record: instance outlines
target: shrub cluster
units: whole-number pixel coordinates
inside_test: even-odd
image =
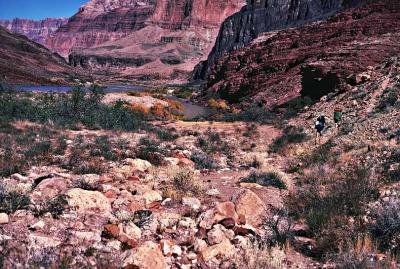
[[[220,134],[216,132],[214,132],[210,129],[208,129],[205,133],[205,134],[198,138],[197,143],[200,148],[206,153],[210,154],[223,153],[228,155],[231,153],[232,149],[228,142],[222,138]]]
[[[23,194],[16,191],[7,191],[3,185],[0,185],[0,212],[4,212],[8,214],[14,213],[16,211],[21,209],[25,209],[29,206],[31,202],[29,196]]]
[[[288,146],[292,144],[301,143],[307,140],[308,138],[307,134],[305,133],[304,132],[303,128],[299,127],[291,126],[287,126],[283,131],[282,135],[275,139],[271,145],[270,147],[270,151],[273,152],[278,153],[282,153]]]
[[[343,249],[351,243],[353,230],[348,225],[348,217],[356,218],[365,214],[365,207],[368,202],[375,200],[379,197],[378,187],[376,181],[370,177],[368,168],[356,168],[342,170],[335,180],[331,180],[332,184],[324,186],[318,182],[304,190],[300,190],[295,194],[290,196],[287,201],[287,206],[292,216],[306,220],[310,232],[317,240],[318,247],[316,251],[315,255],[320,256],[326,253],[332,252],[336,252],[341,248]]]
[[[5,120],[13,120],[18,119],[27,120],[44,123],[50,121],[57,125],[65,127],[70,127],[81,124],[89,128],[99,128],[113,130],[135,131],[141,128],[147,128],[143,114],[133,111],[120,102],[113,106],[109,106],[102,103],[104,92],[101,88],[94,86],[88,91],[81,88],[76,88],[67,93],[47,93],[33,94],[29,92],[3,91],[0,92],[0,113]]]
[[[247,177],[241,179],[240,181],[246,183],[255,183],[259,184],[263,186],[270,186],[275,187],[281,189],[287,189],[286,183],[284,182],[282,174],[276,171],[269,171],[267,172],[253,172]]]

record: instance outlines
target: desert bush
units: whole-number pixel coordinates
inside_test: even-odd
[[[68,147],[67,143],[68,137],[64,135],[61,135],[57,140],[57,145],[55,146],[54,153],[56,155],[64,155],[66,150]]]
[[[205,187],[202,181],[196,176],[194,171],[190,169],[179,169],[173,177],[171,183],[166,186],[163,190],[163,196],[169,198],[176,200],[180,200],[186,196],[202,196],[205,191]]]
[[[331,139],[327,142],[319,146],[309,154],[305,155],[301,157],[301,160],[305,168],[306,167],[307,167],[329,163],[335,163],[339,156],[339,154],[338,153],[333,151],[332,149],[335,145]]]
[[[47,202],[45,208],[44,207],[44,212],[48,212],[51,213],[52,217],[57,219],[60,215],[62,215],[67,208],[68,207],[68,203],[67,199],[65,195],[60,195],[55,198]]]
[[[33,213],[36,217],[40,217],[47,213],[51,214],[53,218],[58,219],[64,212],[68,207],[68,203],[67,198],[65,195],[60,195],[39,205],[36,205],[34,209],[33,208]]]
[[[53,161],[53,156],[57,150],[54,146],[56,143],[57,138],[59,134],[53,130],[45,127],[40,128],[38,127],[26,127],[25,130],[10,128],[0,133],[0,176],[8,176],[14,173],[22,173],[31,166],[34,165],[51,164]]]
[[[177,139],[179,137],[177,133],[176,134],[176,129],[172,128],[167,128],[169,129],[164,128],[160,128],[156,127],[158,128],[154,128],[153,132],[157,135],[158,139],[159,139],[162,141],[173,141]]]
[[[250,173],[250,175],[246,177],[241,179],[240,182],[249,183],[255,183],[259,184],[263,186],[270,186],[275,187],[281,189],[287,189],[286,183],[284,181],[284,177],[281,172],[275,171],[268,171],[264,172],[254,172]]]
[[[380,98],[376,108],[377,108],[378,111],[384,111],[391,107],[393,107],[399,100],[399,98],[400,94],[398,89],[394,88],[386,88],[383,93],[383,94]]]
[[[291,126],[287,126],[283,131],[282,135],[275,139],[273,142],[270,147],[270,151],[276,153],[282,153],[289,145],[294,144],[301,143],[307,140],[309,138],[308,137],[304,132],[303,128],[299,127]]]
[[[293,226],[293,221],[289,214],[288,210],[284,208],[273,209],[271,216],[265,219],[263,225],[267,233],[265,238],[267,243],[271,246],[277,246],[284,247],[286,244],[291,242],[294,237],[293,230],[292,232]]]
[[[385,251],[389,251],[395,256],[400,256],[400,204],[397,200],[393,202],[389,202],[380,207],[376,208],[372,213],[375,220],[376,221],[371,223],[369,229],[374,238],[377,239],[381,250]]]
[[[211,157],[201,152],[195,152],[191,155],[191,159],[195,164],[197,169],[201,170],[202,169],[211,169],[209,170],[215,169],[219,166],[218,165],[215,160]]]
[[[261,268],[266,269],[282,269],[286,267],[284,262],[286,258],[285,252],[282,248],[278,246],[274,247],[270,247],[263,242],[256,240],[248,241],[243,247],[243,252],[235,256],[233,262],[232,268],[243,269],[257,269]]]
[[[8,214],[14,213],[16,211],[21,209],[25,209],[29,206],[31,202],[29,196],[23,194],[16,191],[9,191],[2,185],[0,185],[0,212],[4,212]]]
[[[142,138],[139,142],[137,153],[137,157],[141,159],[146,160],[155,165],[161,165],[165,151],[161,146],[159,142],[148,138]]]
[[[101,175],[107,171],[107,170],[103,163],[101,159],[99,159],[93,158],[93,159],[80,163],[70,169],[76,174],[82,175],[89,174],[94,174]]]
[[[210,129],[208,129],[202,136],[198,138],[197,143],[197,144],[205,153],[212,154],[220,153],[229,154],[232,150],[232,149],[228,142],[222,138],[220,134],[216,132],[214,132]]]
[[[173,179],[173,185],[176,189],[181,191],[186,194],[190,194],[195,196],[200,195],[204,192],[204,186],[202,182],[198,179],[193,170],[187,169],[183,169],[177,173]]]
[[[295,116],[302,110],[307,106],[310,106],[316,102],[309,97],[305,96],[306,97],[298,97],[291,100],[282,105],[282,109],[283,107],[285,110],[285,112],[283,116],[285,118],[291,118]]]
[[[94,143],[89,144],[89,152],[90,156],[95,157],[103,157],[107,160],[109,160],[116,161],[118,158],[114,152],[114,148],[113,145],[110,140],[109,137],[105,136],[98,136],[100,137],[96,137]]]
[[[244,110],[232,113],[226,113],[223,118],[224,121],[233,122],[237,121],[254,122],[265,124],[275,124],[277,120],[277,115],[270,109],[266,108],[262,106],[253,105],[248,108]]]
[[[211,109],[220,110],[229,110],[229,106],[225,100],[219,99],[215,100],[217,99],[210,98],[212,99],[209,99],[207,104]]]
[[[355,234],[357,227],[362,227],[357,222],[353,225],[349,225],[349,219],[358,220],[366,213],[366,207],[368,203],[377,199],[379,195],[376,181],[370,176],[368,168],[360,167],[353,167],[339,172],[334,180],[329,180],[330,184],[323,186],[318,182],[298,191],[297,193],[289,196],[286,202],[286,206],[293,217],[305,220],[308,227],[309,234],[316,239],[316,246],[312,252],[315,257],[322,258],[328,254],[337,253],[350,247],[355,239]]]

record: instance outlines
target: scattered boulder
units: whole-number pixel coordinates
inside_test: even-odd
[[[7,224],[9,222],[9,218],[7,214],[5,213],[0,213],[0,225],[3,224]]]
[[[125,159],[124,162],[125,164],[130,165],[130,166],[134,172],[136,170],[143,172],[147,171],[149,169],[152,167],[151,163],[145,160],[139,159]]]
[[[68,199],[68,203],[70,207],[75,209],[78,213],[95,213],[110,214],[111,210],[111,204],[107,197],[101,193],[97,191],[88,191],[76,188],[69,190],[66,194]]]
[[[167,212],[163,212],[157,216],[160,228],[160,229],[165,230],[163,229],[171,228],[177,225],[181,218],[181,215],[176,213]]]
[[[201,251],[200,252],[200,256],[203,261],[207,262],[217,257],[227,259],[234,257],[235,253],[235,248],[230,242],[228,239],[224,239],[221,243],[211,246],[205,248]]]
[[[181,158],[180,160],[179,158],[179,162],[178,165],[182,167],[186,167],[193,168],[194,170],[195,166],[195,163],[189,159],[185,158]]]
[[[225,240],[226,239],[225,234],[222,228],[224,228],[223,226],[219,225],[215,225],[207,234],[207,238],[210,245],[213,245],[218,244]]]
[[[114,238],[118,238],[120,234],[120,227],[116,226],[118,225],[112,224],[108,224],[104,226],[104,230],[106,234],[107,235],[108,235]]]
[[[265,205],[263,201],[259,198],[257,194],[249,190],[245,190],[240,192],[237,196],[233,198],[233,202],[235,203],[236,207],[236,212],[240,215],[244,215],[246,218],[246,223],[247,223],[255,227],[257,227],[261,224],[266,212],[265,209]]]
[[[55,177],[53,178],[49,178],[45,179],[38,184],[35,189],[35,190],[32,195],[35,200],[40,200],[40,201],[52,199],[58,195],[66,192],[68,188],[68,185],[65,178]]]
[[[32,225],[31,224],[29,228],[35,230],[42,230],[45,226],[45,222],[42,220],[41,220],[37,222]]]
[[[158,202],[162,201],[162,197],[160,193],[154,190],[151,190],[147,191],[140,196],[139,195],[139,200],[143,201],[146,205],[148,205],[154,202]]]
[[[146,241],[138,248],[133,250],[129,250],[124,253],[125,257],[123,260],[123,266],[129,268],[139,268],[164,269],[168,268],[167,264],[163,255],[163,254],[158,245],[150,241]]]
[[[235,223],[236,224],[234,219],[232,218],[227,218],[225,219],[221,221],[220,220],[220,224],[224,226],[227,229],[231,229],[235,227]]]
[[[184,206],[188,206],[194,210],[199,210],[201,206],[201,204],[200,200],[194,197],[183,197],[182,199],[182,203]]]
[[[218,204],[213,208],[203,213],[200,217],[200,222],[199,226],[203,228],[210,229],[211,229],[213,225],[218,223],[225,219],[233,219],[236,223],[238,219],[238,215],[236,212],[235,208],[235,204],[231,202],[223,202]]]
[[[61,243],[61,241],[59,239],[50,237],[45,235],[37,234],[30,234],[29,237],[30,246],[35,249],[40,249],[53,248],[58,247]]]
[[[176,166],[179,164],[180,160],[177,158],[170,157],[166,157],[165,159],[164,157],[164,162],[166,166]]]
[[[142,233],[140,228],[136,226],[133,222],[129,222],[127,225],[123,226],[123,232],[129,239],[140,240],[141,236]]]

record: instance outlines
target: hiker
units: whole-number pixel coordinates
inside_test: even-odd
[[[326,122],[325,116],[323,115],[322,115],[318,117],[315,123],[316,135],[315,140],[315,144],[317,144],[317,140],[319,137],[319,143],[321,143],[322,131],[324,130]]]
[[[334,121],[336,125],[337,128],[339,128],[339,126],[340,126],[343,114],[343,110],[340,108],[336,108],[334,111],[334,116],[333,114]]]

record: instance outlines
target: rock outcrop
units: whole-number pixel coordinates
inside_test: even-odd
[[[221,22],[227,17],[239,10],[244,5],[245,0],[214,1],[198,0],[188,1],[184,0],[108,1],[93,0],[87,4],[50,38],[46,42],[47,47],[65,57],[69,56],[69,60],[71,65],[91,70],[100,75],[119,75],[117,77],[142,79],[179,78],[187,76],[198,62],[205,59],[212,48]]]
[[[62,26],[68,22],[68,18],[47,18],[43,20],[34,20],[16,18],[12,20],[0,20],[0,25],[12,32],[15,33],[24,35],[33,41],[38,42],[36,43],[44,44],[45,40],[54,33]]]
[[[58,55],[51,52],[43,46],[36,43],[21,35],[12,33],[0,26],[0,77],[9,83],[32,84],[64,84],[68,84],[71,76],[78,76],[66,62],[63,58]]]
[[[386,58],[397,55],[400,51],[398,44],[400,37],[400,3],[387,0],[374,2],[360,7],[343,11],[325,21],[301,27],[267,33],[254,40],[249,46],[235,51],[221,58],[212,69],[207,86],[209,92],[218,92],[222,98],[234,103],[246,103],[246,100],[270,106],[274,104],[281,104],[301,94],[317,99],[333,91],[346,89],[346,85],[357,83],[357,75],[366,71],[369,66],[374,66]]]
[[[307,23],[324,19],[345,8],[353,6],[365,2],[362,0],[349,0],[345,1],[341,0],[300,0],[296,1],[282,0],[275,0],[271,1],[261,0],[247,0],[247,5],[239,12],[226,19],[221,26],[216,42],[207,60],[197,65],[192,75],[192,79],[205,79],[214,63],[222,56],[226,53],[246,46],[260,34],[269,31],[277,30],[292,27],[297,27]]]

